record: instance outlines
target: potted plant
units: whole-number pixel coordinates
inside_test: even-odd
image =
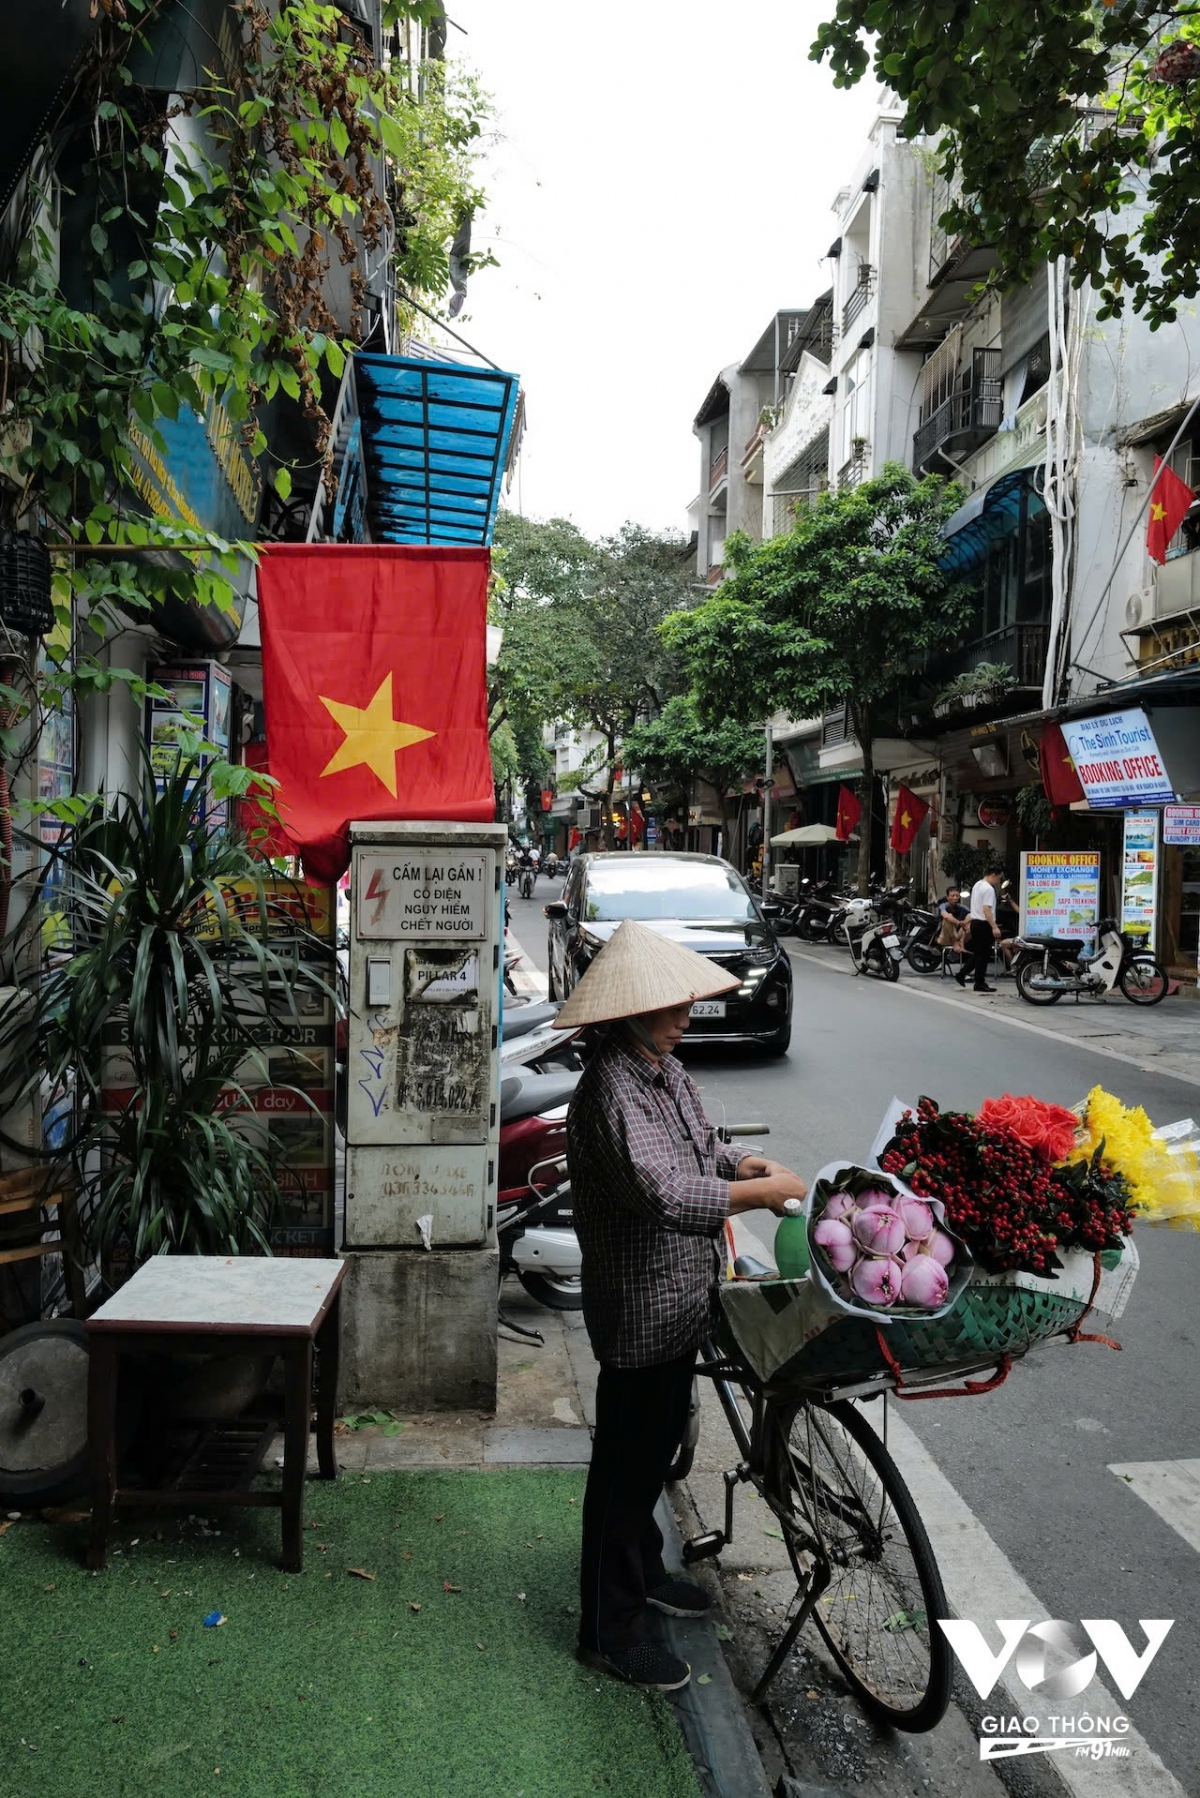
[[[267,1084],[265,1050],[282,1021],[300,1021],[298,1002],[305,989],[328,993],[316,941],[279,902],[273,866],[205,817],[207,778],[194,760],[157,779],[146,755],[139,790],[95,800],[56,848],[50,870],[55,912],[65,920],[69,943],[46,954],[27,1003],[0,1017],[0,1108],[43,1090],[75,1090],[74,1114],[58,1159],[61,1173],[75,1182],[84,1248],[99,1259],[104,1285],[111,1287],[156,1253],[267,1254],[279,1171],[273,1152],[253,1133],[246,1083]],[[10,965],[27,966],[42,907],[33,906],[8,939]]]

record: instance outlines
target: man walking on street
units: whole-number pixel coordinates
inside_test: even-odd
[[[730,1214],[765,1208],[781,1214],[786,1199],[806,1196],[799,1177],[766,1158],[722,1145],[704,1113],[696,1087],[673,1054],[687,1028],[692,1003],[738,984],[725,969],[635,922],[625,920],[589,968],[558,1015],[558,1027],[607,1026],[571,1100],[566,1129],[575,1225],[581,1247],[584,1320],[599,1366],[594,1439],[583,1510],[579,1660],[640,1688],[674,1690],[689,1683],[689,1666],[648,1635],[646,1607],[680,1617],[703,1617],[710,1603],[704,1589],[666,1574],[662,1539],[653,1514],[687,1422],[697,1348],[713,1330],[724,1224]]]
[[[992,864],[972,887],[969,911],[968,936],[968,953],[959,972],[955,977],[959,985],[965,987],[967,975],[973,970],[975,992],[993,993],[997,990],[987,984],[987,971],[994,941],[999,941],[1000,929],[996,919],[996,894],[1004,875],[1003,867]]]

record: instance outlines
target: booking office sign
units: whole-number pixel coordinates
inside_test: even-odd
[[[1110,1619],[1085,1619],[1076,1627],[1059,1620],[997,1619],[995,1625],[1002,1642],[997,1651],[974,1622],[952,1618],[938,1623],[979,1696],[989,1701],[1003,1674],[1010,1699],[1018,1682],[1032,1697],[1022,1714],[985,1714],[980,1721],[980,1759],[987,1761],[1063,1750],[1093,1760],[1129,1757],[1130,1718],[1106,1705],[1100,1713],[1074,1703],[1091,1685],[1102,1662],[1122,1698],[1128,1703],[1143,1680],[1175,1620],[1141,1619],[1138,1624],[1146,1639],[1144,1647],[1137,1650],[1120,1624]]]

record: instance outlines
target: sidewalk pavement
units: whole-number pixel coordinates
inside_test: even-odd
[[[1200,1045],[1200,1006],[1180,992],[1151,1007],[1137,1007],[1116,991],[1101,1002],[1065,996],[1053,1006],[1033,1007],[1021,999],[1011,978],[988,975],[997,990],[990,996],[959,988],[951,976],[917,974],[904,963],[899,988],[928,1002],[955,1005],[1046,1037],[1078,1042],[1098,1053],[1129,1063],[1147,1072],[1168,1073],[1200,1087],[1197,1049]],[[784,938],[787,951],[794,962],[808,962],[854,977],[848,951],[830,946],[805,944],[801,947]]]

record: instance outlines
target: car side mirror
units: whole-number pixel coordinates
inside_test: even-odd
[[[547,903],[543,908],[544,916],[549,919],[559,919],[566,918],[568,914],[568,908],[566,902],[562,900],[554,900]]]

